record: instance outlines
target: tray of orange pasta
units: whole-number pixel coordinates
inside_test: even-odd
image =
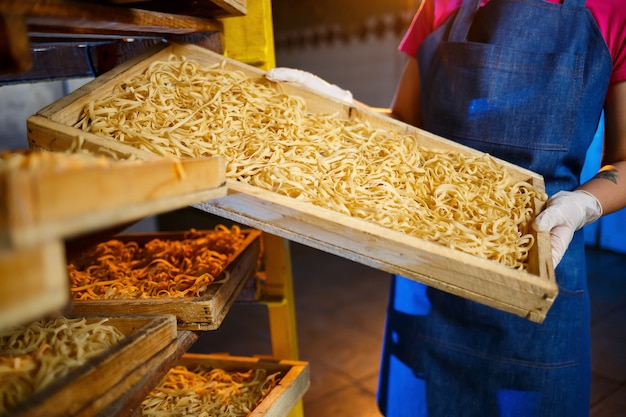
[[[126,63],[28,118],[29,140],[32,148],[105,150],[146,160],[172,154],[192,158],[219,156],[226,158],[227,195],[192,206],[253,227],[390,273],[399,274],[450,293],[541,323],[558,293],[551,262],[549,235],[535,232],[530,224],[546,202],[544,182],[540,175],[376,113],[360,105],[349,104],[293,84],[270,82],[262,71],[192,44],[168,44]]]
[[[123,233],[93,245],[70,261],[68,268],[71,297],[71,313],[75,315],[94,314],[121,315],[126,314],[170,314],[176,316],[178,330],[204,331],[217,329],[240,292],[258,270],[261,251],[261,231],[218,225],[212,230],[192,230],[177,232],[138,233]]]

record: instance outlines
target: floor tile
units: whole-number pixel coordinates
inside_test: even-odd
[[[305,417],[381,417],[376,405],[377,380],[389,280],[389,274],[293,242],[290,246],[293,272],[298,339],[301,359],[309,362],[311,369],[311,385],[303,400]],[[592,403],[591,417],[622,417],[626,408],[626,304],[626,256],[609,252],[590,250],[588,258],[589,284],[591,298],[593,374],[591,399]],[[235,304],[220,329],[200,339],[198,348],[246,355],[271,353],[266,308],[255,304]]]
[[[621,306],[626,305],[626,288],[622,288],[614,284],[608,283],[603,280],[591,277],[590,278],[588,283],[591,302],[591,322],[594,326],[597,322],[601,321],[608,315],[620,308]],[[623,266],[626,270],[626,261]],[[626,277],[623,277],[624,281],[626,281]]]
[[[622,385],[620,389],[616,390],[613,394],[603,401],[592,407],[590,417],[623,417],[626,413],[626,385]]]
[[[609,397],[619,389],[622,383],[613,379],[608,378],[594,372],[592,375],[591,400],[590,401],[592,407],[600,403],[605,400]]]
[[[348,386],[341,390],[334,392],[315,402],[304,404],[304,416],[309,417],[380,417],[381,415],[374,403],[372,395],[355,386]]]
[[[353,378],[342,370],[337,370],[335,367],[329,366],[315,358],[311,358],[310,365],[310,386],[304,397],[304,403],[306,404],[314,402],[330,396],[346,387],[354,384]]]
[[[626,306],[606,316],[602,321],[595,324],[591,327],[592,345],[592,367],[594,372],[617,381],[622,381],[626,383]]]

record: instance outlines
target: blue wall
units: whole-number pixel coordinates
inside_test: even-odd
[[[604,216],[596,222],[585,227],[584,231],[586,244],[597,248],[626,253],[626,235],[623,231],[623,225],[626,224],[626,208],[617,212]],[[588,153],[581,177],[583,182],[594,176],[600,167],[600,161],[602,150],[602,144],[603,130],[600,128],[596,134]],[[604,120],[602,119],[599,126],[603,126]]]

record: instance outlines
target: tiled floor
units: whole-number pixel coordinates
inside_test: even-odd
[[[297,244],[291,244],[300,352],[301,359],[311,363],[311,386],[304,398],[304,417],[380,417],[375,402],[378,368],[388,284],[388,274]],[[592,300],[593,380],[591,417],[613,417],[626,416],[626,256],[612,253],[589,251],[589,275]],[[258,305],[237,303],[233,308],[220,329],[202,337],[194,349],[201,351],[225,351],[235,354],[250,355],[271,353],[265,308]]]

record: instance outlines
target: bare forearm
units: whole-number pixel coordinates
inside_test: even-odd
[[[626,82],[618,82],[609,87],[605,104],[605,112],[604,141],[602,163],[603,167],[594,178],[583,184],[580,188],[594,195],[602,205],[604,215],[626,207]]]
[[[621,161],[613,164],[604,166],[594,177],[578,188],[593,194],[599,201],[603,209],[603,214],[608,214],[626,207],[626,161]]]

